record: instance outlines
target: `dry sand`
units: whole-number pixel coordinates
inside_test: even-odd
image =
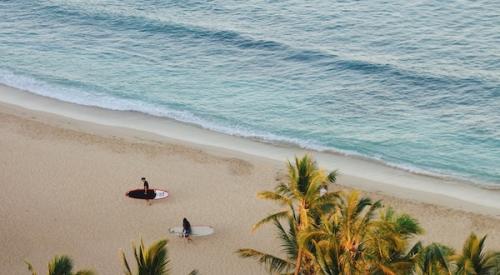
[[[23,260],[29,259],[43,275],[49,258],[57,254],[68,254],[74,259],[77,268],[91,267],[100,274],[120,274],[122,269],[120,250],[124,250],[131,260],[131,241],[138,241],[142,236],[146,244],[168,236],[171,265],[174,274],[185,274],[196,268],[203,274],[266,274],[263,268],[251,260],[240,259],[234,252],[238,248],[251,247],[274,252],[278,251],[278,243],[271,228],[266,227],[254,234],[250,231],[252,224],[274,209],[271,203],[257,200],[255,194],[261,190],[272,189],[280,175],[284,172],[284,162],[213,146],[196,144],[124,128],[104,126],[11,105],[0,103],[0,182],[2,189],[0,193],[0,274],[28,274]],[[384,184],[343,173],[338,180],[342,185],[361,187],[372,191],[370,195],[383,200],[385,204],[416,217],[427,231],[422,238],[425,242],[438,241],[458,249],[471,231],[481,234],[488,234],[487,247],[500,251],[500,211],[494,203],[499,191],[489,191],[485,206],[432,194],[415,193],[401,187],[387,188]],[[216,229],[215,235],[195,239],[191,245],[167,233],[168,227],[180,225],[183,217],[187,217],[193,224],[210,224]],[[126,190],[142,186],[139,180],[143,176],[147,177],[151,187],[167,189],[172,196],[149,206],[144,202],[124,197]],[[406,172],[406,178],[417,177]]]

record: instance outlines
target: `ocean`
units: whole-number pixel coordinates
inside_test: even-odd
[[[362,1],[219,1],[69,0],[65,1],[3,0],[0,4],[0,83],[64,101],[116,110],[135,111],[198,125],[214,131],[274,143],[285,143],[320,151],[329,151],[371,159],[410,171],[467,180],[480,184],[500,185],[500,0],[462,1],[404,1],[384,0]]]

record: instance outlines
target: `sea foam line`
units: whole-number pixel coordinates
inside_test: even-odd
[[[431,171],[406,164],[389,162],[380,157],[370,156],[362,154],[358,152],[324,146],[313,141],[286,137],[264,132],[253,131],[240,127],[236,125],[232,127],[223,126],[200,118],[190,112],[167,109],[165,107],[139,101],[113,97],[94,91],[86,91],[82,89],[67,87],[57,87],[46,82],[34,78],[12,73],[11,71],[0,69],[0,83],[12,87],[38,95],[70,103],[116,111],[137,112],[156,117],[169,119],[188,124],[208,130],[233,136],[251,139],[257,141],[280,146],[295,146],[302,149],[353,157],[382,164],[386,166],[405,171],[410,173],[434,177],[446,180],[456,180],[479,186],[484,188],[495,189],[500,189],[499,185],[494,183],[482,182],[468,178],[467,176],[455,174],[449,172],[435,171]]]
[[[222,126],[216,123],[202,119],[190,112],[168,109],[166,107],[140,101],[114,97],[100,93],[96,91],[91,91],[69,87],[57,87],[46,82],[30,77],[19,75],[6,70],[0,69],[0,83],[38,95],[80,105],[100,108],[117,111],[125,111],[138,112],[152,116],[166,118],[198,126],[205,129],[230,135],[260,140],[272,143],[276,142],[281,143],[299,145],[301,148],[319,151],[323,151],[329,148],[313,143],[315,142],[283,137],[269,133],[248,130],[237,125],[230,127]]]

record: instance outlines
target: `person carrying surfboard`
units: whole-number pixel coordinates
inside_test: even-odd
[[[182,237],[186,238],[188,241],[192,241],[191,237],[190,236],[192,232],[191,226],[189,221],[184,217],[183,220],[183,230]]]
[[[149,189],[149,184],[145,177],[142,177],[141,179],[143,183],[144,189],[144,194],[147,195],[148,195]],[[147,204],[150,205],[151,205],[151,203],[149,199],[146,199]]]
[[[144,190],[144,194],[147,194],[149,190],[149,184],[145,177],[142,177],[141,180],[143,182]]]

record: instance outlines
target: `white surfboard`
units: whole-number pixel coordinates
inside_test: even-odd
[[[191,226],[192,232],[191,236],[205,236],[212,235],[215,231],[213,227],[209,226]],[[181,226],[177,226],[179,227],[175,227],[169,228],[169,233],[171,234],[175,234],[179,236],[182,236],[183,231],[183,227]]]
[[[168,197],[169,193],[168,192],[163,190],[156,189],[154,190],[156,195],[154,199],[162,199]]]

